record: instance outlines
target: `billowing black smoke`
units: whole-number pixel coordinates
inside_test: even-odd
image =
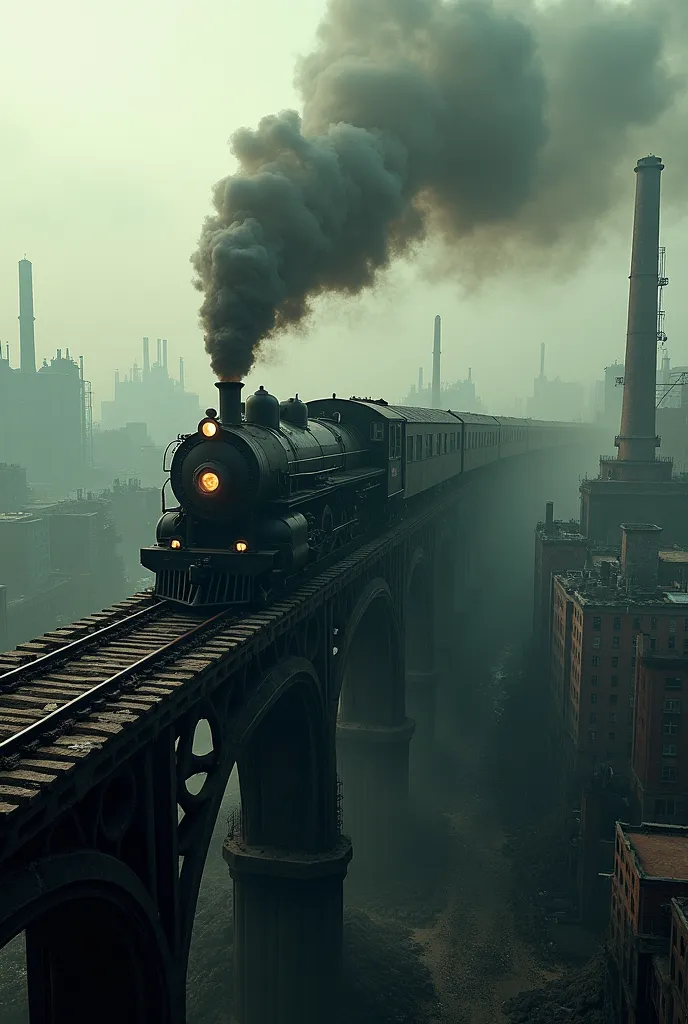
[[[684,83],[672,74],[666,55],[682,29],[679,0],[563,0],[541,9],[528,0],[330,0],[316,51],[300,63],[297,79],[303,99],[303,119],[292,110],[262,119],[257,129],[239,129],[230,142],[240,169],[214,186],[215,214],[206,220],[193,262],[204,297],[201,317],[213,369],[221,378],[243,377],[255,360],[261,340],[304,319],[313,298],[323,292],[356,293],[374,282],[377,272],[429,234],[443,239],[467,266],[498,264],[506,250],[552,249],[571,236],[581,237],[612,204],[620,164],[633,150],[637,128],[658,123],[682,93]]]

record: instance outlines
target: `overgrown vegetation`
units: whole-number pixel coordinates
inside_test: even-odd
[[[589,962],[584,968],[537,990],[522,993],[508,1001],[502,1009],[512,1024],[560,1024],[565,1021],[569,1024],[604,1024],[605,1018],[603,1000],[604,962],[601,954]]]

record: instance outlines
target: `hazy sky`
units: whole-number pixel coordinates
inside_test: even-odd
[[[184,353],[188,386],[200,392],[202,405],[213,402],[214,389],[198,321],[199,294],[192,288],[189,258],[210,205],[210,186],[233,169],[226,140],[235,128],[298,103],[292,80],[296,57],[310,49],[325,0],[251,0],[138,0],[106,5],[90,0],[35,0],[30,4],[4,4],[0,25],[0,139],[0,337],[18,362],[17,261],[25,254],[33,263],[38,361],[60,347],[85,356],[87,376],[94,381],[96,417],[103,399],[111,398],[114,367],[124,373],[140,355],[142,335],[167,337],[172,367]],[[282,398],[297,389],[304,397],[365,392],[398,399],[416,377],[419,364],[430,372],[433,317],[442,313],[444,379],[464,377],[470,365],[480,393],[491,411],[511,410],[514,396],[530,394],[542,340],[547,344],[547,375],[589,382],[600,375],[604,365],[623,355],[634,180],[633,158],[621,180],[618,210],[600,229],[598,243],[584,254],[582,267],[566,280],[552,280],[545,272],[488,281],[478,293],[465,293],[455,281],[436,282],[431,250],[390,272],[376,291],[359,300],[322,302],[306,333],[274,342],[274,360],[253,370],[248,384],[263,383]],[[666,293],[666,326],[673,363],[688,363],[688,291],[682,283],[688,267],[688,210],[665,209],[662,226],[671,284]],[[635,156],[661,150],[661,140],[640,131]],[[671,176],[686,176],[686,167],[667,159],[664,182],[668,191]]]

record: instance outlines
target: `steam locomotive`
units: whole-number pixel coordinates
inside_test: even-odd
[[[214,607],[259,605],[267,603],[316,564],[326,562],[368,534],[403,516],[405,511],[433,491],[458,482],[462,474],[508,456],[575,441],[581,425],[530,421],[388,405],[384,400],[330,398],[306,405],[296,397],[281,403],[262,387],[242,405],[240,382],[219,382],[219,413],[208,408],[195,433],[178,438],[169,470],[169,484],[178,504],[168,510],[163,487],[163,513],[157,525],[155,545],[141,549],[141,563],[155,574],[155,592],[160,598],[188,606]]]

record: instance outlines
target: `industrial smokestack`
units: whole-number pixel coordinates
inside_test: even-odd
[[[25,258],[18,263],[19,275],[20,366],[22,373],[36,373],[35,359],[34,318],[32,275],[32,263]]]
[[[437,315],[434,322],[433,368],[432,383],[432,407],[438,409],[440,405],[441,359],[441,317]]]
[[[162,361],[163,369],[167,375],[168,364],[167,359],[167,339],[162,339]]]
[[[185,385],[184,376],[184,362],[183,357],[179,357],[179,379],[181,390],[184,390],[184,383]]]
[[[219,414],[220,422],[225,426],[229,426],[236,425],[241,423],[241,391],[244,385],[240,382],[232,381],[220,381],[215,384],[219,392]]]
[[[150,371],[150,361],[149,338],[144,336],[143,341],[143,371],[144,377],[148,375]]]
[[[550,501],[546,503],[546,516],[545,520],[546,534],[551,535],[554,531],[553,522],[554,524],[554,507],[553,502]]]
[[[157,347],[157,364],[159,367],[162,363],[161,344],[161,340],[159,337],[156,341]]]
[[[635,171],[637,175],[636,186],[632,251],[622,412],[620,434],[617,439],[619,460],[644,463],[655,462],[655,450],[659,443],[656,433],[655,405],[658,315],[660,192],[661,173],[664,167],[660,158],[652,155],[638,160]]]
[[[422,394],[423,388],[423,368],[419,366],[418,377],[418,389],[419,395]]]
[[[541,343],[540,360],[540,377],[544,379],[545,361],[545,342]]]

